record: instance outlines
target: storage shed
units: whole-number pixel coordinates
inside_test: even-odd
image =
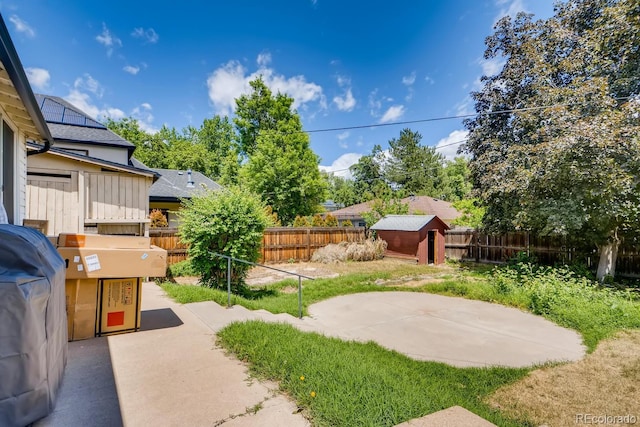
[[[415,259],[420,264],[442,264],[445,260],[445,231],[450,227],[435,215],[388,215],[373,225],[371,229],[376,231],[379,237],[387,242],[387,248],[385,252],[385,256]]]

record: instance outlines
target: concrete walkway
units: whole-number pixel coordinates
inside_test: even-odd
[[[167,427],[172,426],[309,426],[308,422],[297,410],[297,406],[279,393],[277,384],[250,380],[245,366],[216,346],[214,333],[184,306],[176,304],[164,296],[162,289],[152,283],[144,283],[143,288],[143,308],[140,332],[69,343],[69,359],[60,395],[54,411],[50,416],[36,423],[34,427],[61,427],[90,426],[94,427],[141,426]]]
[[[168,299],[160,288],[150,282],[143,285],[141,332],[69,343],[69,359],[61,392],[55,410],[49,417],[36,423],[35,427],[112,426],[305,426],[310,425],[293,403],[279,393],[277,384],[249,380],[245,366],[215,346],[215,332],[231,322],[250,319],[289,323],[304,331],[312,331],[353,340],[371,340],[420,360],[437,360],[459,366],[482,366],[494,364],[524,366],[551,360],[577,360],[585,354],[579,335],[521,311],[487,303],[427,294],[398,292],[370,293],[338,297],[312,305],[310,315],[302,320],[286,314],[274,315],[263,310],[251,311],[239,306],[227,309],[212,302],[179,305]],[[490,424],[462,408],[450,408],[404,424],[415,426],[485,426]]]

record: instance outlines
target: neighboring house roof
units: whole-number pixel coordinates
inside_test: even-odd
[[[221,190],[221,186],[201,173],[196,171],[187,171],[168,169],[151,169],[161,176],[150,188],[150,201],[164,201],[175,202],[185,198],[190,198],[194,195],[205,190]],[[189,172],[191,175],[192,186],[189,186]]]
[[[110,161],[81,154],[76,153],[55,147],[51,147],[48,153],[58,156],[87,163],[95,164],[104,168],[114,170],[136,174],[151,177],[157,180],[158,176],[154,171],[147,168],[140,168],[133,166]],[[40,147],[38,145],[31,143],[27,143],[27,148],[30,150],[34,150]]]
[[[383,218],[374,224],[371,228],[373,230],[407,231],[411,232],[420,230],[430,223],[435,220],[442,223],[448,228],[437,216],[433,215],[388,215]]]
[[[123,147],[128,149],[130,155],[134,152],[135,145],[111,131],[104,125],[95,120],[88,115],[61,98],[48,95],[36,94],[35,97],[54,139],[59,141],[78,142],[93,145],[103,145],[115,147]]]
[[[450,203],[443,200],[437,199],[427,196],[411,196],[400,200],[404,203],[407,203],[409,208],[409,214],[414,214],[418,213],[426,215],[435,215],[445,222],[453,220],[461,215]],[[371,210],[370,201],[336,210],[330,213],[340,219],[362,218],[362,214]]]
[[[0,60],[1,64],[0,71],[0,94],[3,98],[2,102],[9,117],[14,123],[19,124],[20,128],[25,134],[27,139],[39,142],[45,140],[45,149],[53,140],[52,136],[41,113],[22,65],[11,39],[4,21],[0,14]]]

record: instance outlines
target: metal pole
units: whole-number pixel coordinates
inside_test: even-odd
[[[228,303],[227,308],[231,308],[231,258],[229,257],[226,259],[228,260],[227,267],[227,278],[228,298]]]
[[[302,277],[300,276],[298,276],[299,280],[298,287],[298,303],[299,313],[299,317],[301,320],[303,315],[302,312],[302,283],[301,285]]]

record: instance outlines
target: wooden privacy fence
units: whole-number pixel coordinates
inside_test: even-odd
[[[576,261],[583,261],[589,266],[598,262],[598,255],[595,250],[589,253],[581,252],[567,243],[566,238],[559,236],[537,236],[524,232],[507,233],[500,235],[494,235],[479,233],[473,230],[458,230],[454,229],[446,231],[445,238],[445,249],[447,258],[452,259],[491,263],[502,263],[522,252],[532,255],[542,264],[569,263]],[[634,277],[640,277],[640,248],[624,244],[620,246],[616,266],[616,274]]]
[[[267,229],[264,234],[261,252],[261,262],[266,263],[287,262],[291,260],[296,261],[309,261],[316,250],[329,244],[344,242],[359,242],[365,240],[365,229],[362,227],[303,227],[299,228],[281,227]]]
[[[309,261],[314,252],[318,249],[332,243],[349,242],[357,242],[365,240],[365,229],[361,227],[303,227],[299,228],[283,227],[265,229],[261,251],[260,263],[272,263],[293,261]],[[167,250],[168,254],[168,265],[187,259],[187,246],[181,242],[175,228],[156,228],[150,230],[151,244]]]

